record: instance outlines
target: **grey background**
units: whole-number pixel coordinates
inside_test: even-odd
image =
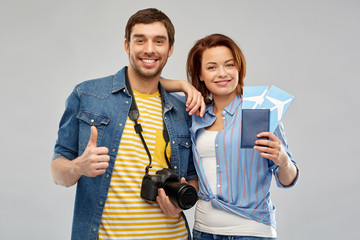
[[[67,188],[56,186],[50,178],[50,163],[59,121],[63,111],[65,100],[77,83],[85,80],[112,74],[128,62],[123,46],[124,29],[128,18],[139,9],[155,7],[165,12],[172,20],[176,29],[175,50],[162,75],[174,79],[185,79],[185,64],[187,53],[196,40],[206,35],[217,32],[231,36],[244,51],[248,66],[245,84],[250,85],[275,85],[292,94],[296,97],[283,119],[291,150],[301,169],[301,179],[297,186],[290,190],[272,189],[272,199],[277,208],[278,237],[283,240],[312,239],[359,239],[359,186],[357,174],[360,166],[357,152],[359,135],[358,119],[359,59],[360,26],[359,1],[341,0],[283,0],[189,1],[146,0],[141,1],[99,0],[60,1],[48,0],[2,0],[0,4],[1,48],[0,61],[1,84],[0,89],[1,162],[0,171],[0,239],[48,239],[57,240],[70,238],[75,187]],[[187,214],[192,225],[193,213],[191,209]]]

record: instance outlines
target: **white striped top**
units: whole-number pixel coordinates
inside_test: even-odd
[[[180,215],[177,217],[169,217],[165,216],[156,202],[148,202],[140,197],[141,185],[143,177],[145,173],[145,168],[148,164],[149,160],[144,147],[139,137],[134,130],[134,122],[128,118],[124,130],[121,140],[111,180],[110,187],[102,216],[98,239],[124,239],[128,240],[133,239],[187,239],[187,232],[184,220]],[[152,167],[149,174],[154,174],[158,170],[167,167],[164,157],[165,143],[162,133],[163,120],[162,115],[161,100],[159,92],[149,95],[142,94],[133,90],[136,101],[140,114],[138,121],[142,126],[143,131],[142,133],[152,157]],[[170,160],[170,146],[167,149],[167,155]]]

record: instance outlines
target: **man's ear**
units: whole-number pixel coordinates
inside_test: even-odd
[[[172,44],[172,45],[169,49],[168,57],[170,57],[172,55],[174,48],[174,44]]]
[[[125,38],[124,43],[124,48],[128,56],[129,56],[130,48],[129,44]]]

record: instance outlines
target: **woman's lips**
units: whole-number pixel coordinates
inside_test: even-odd
[[[223,80],[219,81],[216,81],[215,83],[220,86],[225,86],[232,80]]]

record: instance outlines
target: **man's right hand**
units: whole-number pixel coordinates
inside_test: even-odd
[[[108,154],[108,148],[104,147],[97,147],[97,138],[98,134],[95,126],[91,126],[91,133],[89,141],[87,146],[85,150],[81,156],[77,158],[74,164],[75,170],[78,174],[90,177],[95,177],[101,174],[104,174],[109,165],[110,156],[106,154]]]

